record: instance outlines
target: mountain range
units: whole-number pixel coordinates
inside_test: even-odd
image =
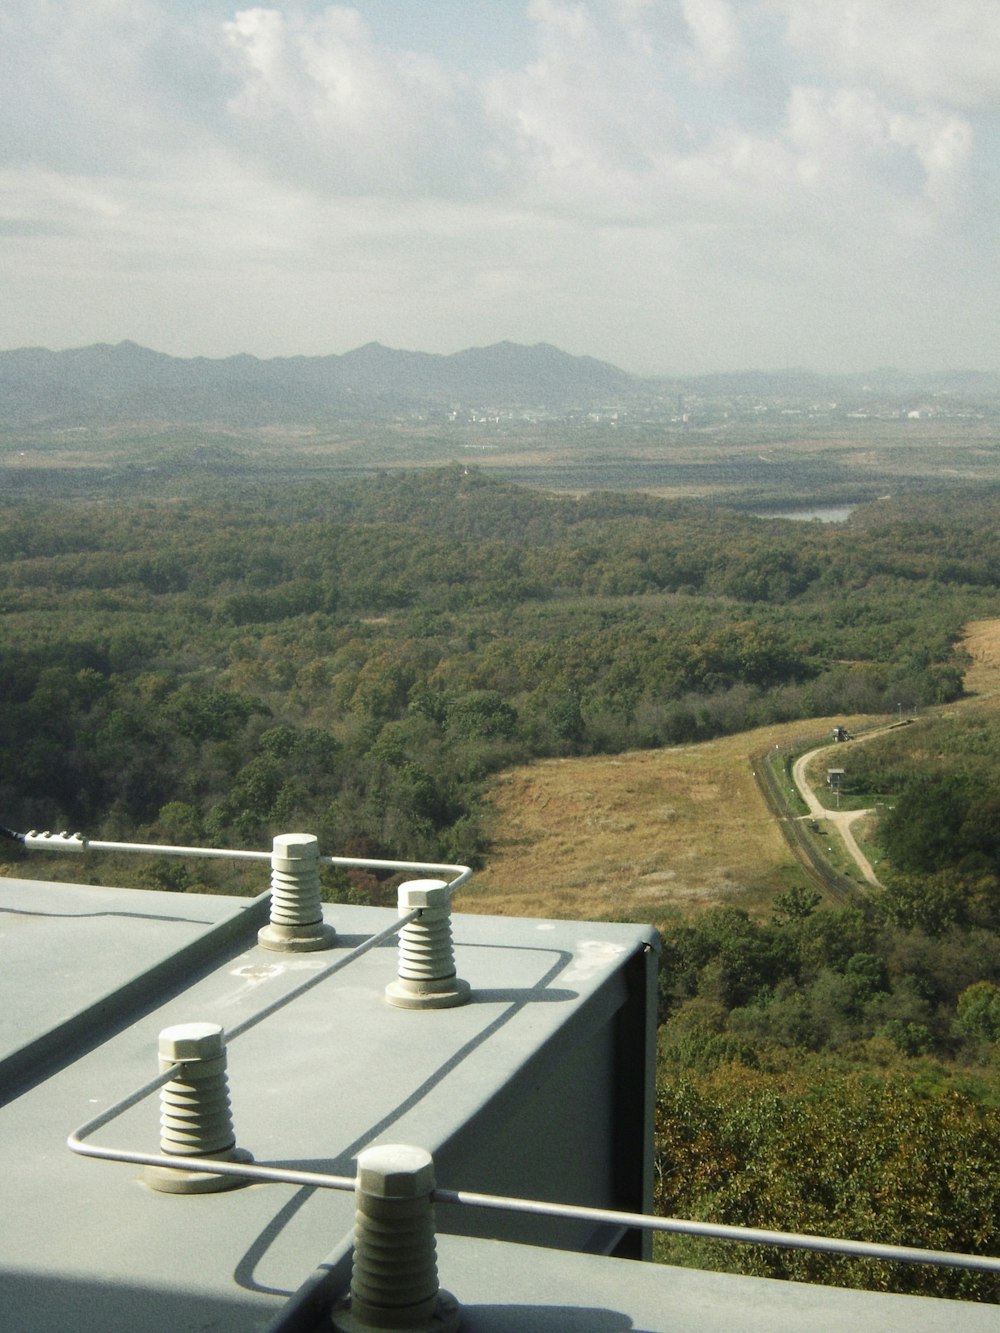
[[[930,395],[952,395],[970,403],[1000,399],[1000,376],[983,372],[955,372],[920,375],[884,369],[865,375],[824,375],[798,370],[775,372],[750,371],[666,380],[641,379],[598,359],[570,355],[546,343],[528,346],[505,342],[446,355],[396,350],[372,342],[342,355],[302,356],[262,359],[245,354],[222,358],[177,358],[128,341],[60,351],[34,347],[0,351],[0,428],[99,426],[167,422],[252,427],[307,424],[425,412],[593,409],[599,406],[643,403],[682,393],[717,400],[748,398],[793,399]]]
[[[127,341],[56,352],[36,347],[0,352],[0,421],[10,425],[48,425],[138,421],[215,422],[245,425],[292,423],[439,407],[512,408],[586,406],[632,392],[634,377],[606,363],[587,357],[575,357],[545,343],[528,347],[506,342],[447,355],[400,351],[373,342],[342,355],[259,359],[245,353],[221,359],[172,357]]]

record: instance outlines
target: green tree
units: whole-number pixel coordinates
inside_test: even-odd
[[[955,1019],[955,1027],[963,1036],[994,1042],[1000,1040],[1000,987],[992,982],[983,980],[972,984],[963,991],[958,998]]]
[[[448,710],[447,729],[457,736],[470,739],[508,739],[514,736],[517,728],[517,715],[513,707],[495,690],[478,690],[455,699]]]
[[[968,813],[970,801],[967,783],[956,775],[922,775],[911,779],[896,798],[893,805],[880,822],[879,837],[894,867],[902,872],[913,871],[929,874],[953,865],[959,857],[960,835]]]

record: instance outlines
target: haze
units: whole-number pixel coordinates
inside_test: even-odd
[[[662,374],[793,366],[838,371],[872,367],[997,369],[1000,6],[989,0],[551,0],[367,0],[350,6],[303,2],[243,8],[229,0],[6,1],[0,21],[0,347],[66,347],[127,338],[178,355],[339,353],[369,341],[439,353],[506,339],[604,358],[632,372]]]

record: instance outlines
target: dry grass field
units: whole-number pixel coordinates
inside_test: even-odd
[[[658,923],[723,902],[754,912],[765,909],[774,895],[807,880],[761,797],[751,771],[751,757],[776,744],[806,744],[823,741],[836,721],[860,733],[885,719],[835,717],[761,729],[697,745],[580,759],[542,761],[498,775],[490,796],[495,813],[494,850],[487,864],[455,898],[458,911],[548,918],[619,919]],[[971,623],[963,646],[974,662],[967,674],[968,699],[958,706],[996,706],[1000,696],[1000,620]]]
[[[969,704],[1000,706],[1000,620],[986,620],[969,623],[962,647],[972,660],[965,674],[965,685]]]
[[[821,740],[833,723],[820,720],[762,729],[695,745],[580,759],[540,761],[498,776],[490,793],[496,816],[494,852],[488,863],[455,898],[460,911],[557,918],[642,920],[656,923],[719,903],[734,903],[751,910],[763,908],[774,895],[806,879],[758,791],[751,767],[751,756],[775,744]]]

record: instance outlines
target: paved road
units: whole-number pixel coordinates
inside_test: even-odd
[[[809,810],[809,815],[802,818],[822,819],[836,828],[848,851],[866,880],[877,887],[882,887],[870,862],[856,842],[851,825],[865,816],[874,812],[870,809],[843,811],[828,808],[822,804],[805,777],[805,769],[812,757],[822,751],[830,753],[830,746],[821,746],[800,756],[794,763],[792,771],[793,779]],[[865,737],[842,743],[845,747],[855,744],[881,732],[870,732]],[[839,745],[836,752],[841,752]]]

